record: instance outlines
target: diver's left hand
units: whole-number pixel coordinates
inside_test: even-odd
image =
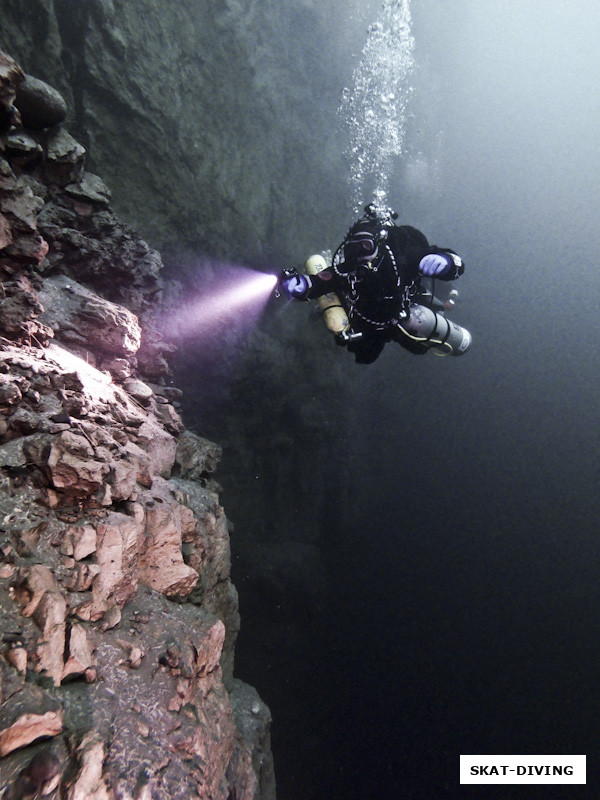
[[[435,277],[444,275],[454,266],[452,261],[449,256],[438,254],[429,254],[422,259],[419,264],[419,270],[421,274],[430,277]]]

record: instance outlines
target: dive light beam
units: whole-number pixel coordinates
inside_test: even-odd
[[[264,307],[277,283],[276,275],[253,271],[246,268],[238,267],[228,273],[224,282],[220,284],[213,284],[207,294],[180,307],[168,327],[171,333],[184,336],[199,333],[204,330],[218,326],[231,319],[232,315],[236,314],[236,322],[240,323],[239,312],[245,313],[252,324]]]

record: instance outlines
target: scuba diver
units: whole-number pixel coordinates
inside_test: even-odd
[[[452,250],[429,245],[426,236],[414,227],[396,224],[397,214],[390,209],[382,208],[373,203],[365,207],[364,214],[350,229],[328,266],[322,256],[313,256],[306,263],[306,275],[293,268],[283,270],[278,277],[278,287],[288,298],[301,301],[317,299],[328,328],[334,333],[338,344],[346,346],[359,364],[370,364],[376,360],[387,342],[395,341],[413,354],[423,354],[432,349],[440,354],[462,355],[471,344],[471,333],[444,317],[445,310],[453,305],[458,293],[454,289],[445,304],[434,296],[434,280],[452,281],[464,273],[463,260]],[[422,285],[424,278],[431,278],[431,291]]]

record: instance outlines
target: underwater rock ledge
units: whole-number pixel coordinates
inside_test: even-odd
[[[213,475],[221,448],[184,428],[178,409],[179,390],[169,385],[168,345],[161,340],[155,316],[163,291],[160,256],[111,213],[109,191],[100,178],[85,171],[85,151],[62,126],[67,107],[54,89],[24,73],[11,58],[0,52],[0,613],[2,636],[0,663],[0,790],[6,798],[44,797],[94,800],[202,798],[209,800],[275,800],[275,787],[269,738],[270,712],[254,690],[233,677],[234,646],[239,624],[237,594],[231,581],[228,525]]]

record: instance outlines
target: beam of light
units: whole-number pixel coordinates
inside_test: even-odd
[[[45,350],[47,357],[61,368],[66,373],[76,372],[82,384],[84,393],[91,397],[96,401],[114,401],[114,388],[111,376],[106,372],[102,372],[78,356],[52,341]]]
[[[217,302],[221,302],[233,309],[262,297],[266,299],[277,283],[277,279],[275,275],[257,274],[240,285],[225,292],[220,298],[216,298]]]
[[[265,307],[277,282],[276,275],[263,273],[246,268],[227,266],[211,279],[204,290],[191,297],[177,308],[163,328],[169,338],[177,337],[201,336],[204,332],[213,334],[221,328],[226,327],[237,330],[253,326]]]

